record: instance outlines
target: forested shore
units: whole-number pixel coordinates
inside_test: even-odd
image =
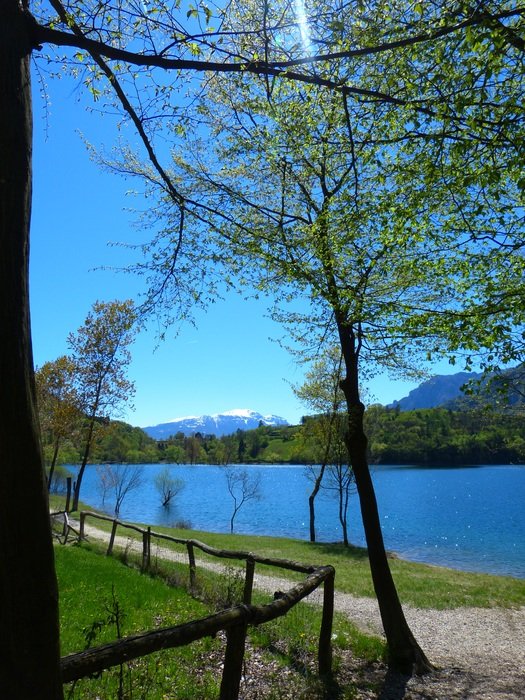
[[[455,411],[440,408],[405,411],[373,405],[364,413],[370,462],[376,464],[414,464],[446,466],[472,464],[525,463],[525,419],[521,413],[503,414],[481,410]],[[98,424],[91,457],[91,463],[108,462],[218,464],[253,463],[314,464],[322,461],[323,445],[319,439],[318,428],[321,416],[304,417],[300,425],[275,427],[261,426],[255,430],[239,431],[232,435],[220,437],[198,433],[188,436],[178,433],[166,440],[157,441],[151,438],[141,429],[119,421],[111,421]],[[61,442],[58,463],[78,463],[81,458],[80,430]],[[50,461],[55,445],[54,436],[48,432],[44,437],[44,450]]]

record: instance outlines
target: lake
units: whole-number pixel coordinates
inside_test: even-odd
[[[372,468],[386,548],[406,559],[460,569],[525,578],[525,466],[503,465],[453,468],[428,468],[405,466],[381,466]],[[170,509],[163,508],[154,485],[155,475],[166,465],[143,465],[143,482],[140,488],[128,494],[121,508],[120,519],[151,524],[170,525],[184,520],[194,529],[228,533],[233,501],[227,490],[223,467],[203,465],[169,465],[171,474],[184,481],[185,486]],[[235,520],[235,532],[309,539],[308,496],[313,485],[304,466],[248,465],[247,469],[260,475],[261,498],[244,503]],[[342,541],[342,536],[337,514],[337,501],[332,492],[323,489],[316,500],[316,528],[318,541]],[[86,467],[80,499],[96,508],[102,508],[102,497],[96,465]],[[365,542],[356,494],[351,496],[349,508],[348,529],[350,543],[363,546]],[[112,512],[112,495],[108,492],[105,509]]]

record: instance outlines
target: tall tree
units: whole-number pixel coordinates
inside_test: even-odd
[[[78,394],[82,408],[86,416],[85,436],[82,460],[75,485],[72,510],[77,510],[83,476],[91,449],[97,423],[115,415],[130,399],[134,391],[134,385],[127,377],[127,370],[131,360],[129,346],[133,340],[136,332],[136,312],[132,300],[125,301],[95,302],[84,323],[75,334],[71,333],[68,337],[68,343],[72,352]]]
[[[213,263],[223,262],[234,279],[270,293],[282,292],[275,317],[289,324],[294,338],[337,340],[343,357],[344,377],[341,382],[347,408],[346,442],[360,498],[373,578],[393,665],[405,669],[430,667],[405,621],[386,557],[375,496],[367,464],[360,381],[364,371],[379,367],[408,368],[417,357],[487,351],[486,359],[518,357],[523,346],[515,343],[523,326],[522,290],[523,256],[509,256],[501,236],[510,236],[519,249],[509,196],[500,207],[505,180],[514,194],[519,190],[512,164],[512,144],[505,143],[510,160],[494,188],[490,177],[471,187],[480,152],[494,152],[499,146],[484,101],[483,89],[467,75],[487,49],[478,51],[471,32],[454,36],[442,44],[425,34],[423,51],[415,51],[419,40],[401,41],[402,30],[406,32],[408,16],[404,7],[395,18],[396,36],[385,55],[345,67],[323,66],[342,93],[329,95],[314,86],[293,86],[266,79],[211,78],[197,109],[203,132],[206,125],[213,150],[194,138],[191,163],[175,157],[176,181],[187,186],[186,213],[193,225],[193,241],[211,246]],[[226,25],[234,38],[232,51],[279,55],[284,65],[296,46],[271,30],[274,16],[266,5],[258,20],[267,29],[264,46],[242,34],[241,27],[252,24],[258,10],[252,4],[233,6]],[[309,41],[347,44],[344,21],[327,26],[321,19]],[[385,25],[379,14],[386,9],[378,2],[361,22],[369,39]],[[436,54],[444,53],[450,73],[439,82]],[[493,40],[500,30],[486,15],[482,22]],[[350,93],[345,86],[359,78],[360,88]],[[510,291],[504,305],[499,290],[505,285]],[[166,280],[155,258],[150,268]],[[391,52],[397,41],[407,50]],[[506,62],[497,79],[505,81]],[[161,245],[168,250],[169,230]],[[452,62],[462,60],[462,74]],[[308,310],[295,303],[302,297]],[[464,220],[464,209],[469,210],[468,226]],[[463,27],[472,28],[472,16]]]
[[[0,676],[3,696],[15,699],[44,698],[48,700],[62,697],[59,669],[58,599],[50,528],[46,481],[42,457],[36,408],[29,316],[28,270],[29,256],[28,238],[30,217],[32,130],[29,61],[34,42],[17,0],[0,3],[0,178],[0,317],[3,331],[0,346],[0,383],[1,389],[0,444],[2,452],[0,471],[0,545],[2,553],[0,572]],[[20,517],[21,509],[31,514],[30,518]]]
[[[389,649],[391,665],[403,669],[428,670],[429,664],[407,625],[388,564],[375,495],[368,468],[360,388],[361,362],[403,365],[411,335],[392,334],[424,296],[427,304],[439,308],[447,275],[434,277],[432,270],[437,260],[446,268],[442,252],[447,245],[444,240],[427,240],[428,215],[423,212],[421,192],[398,181],[396,170],[381,166],[374,128],[381,132],[391,125],[381,114],[351,114],[339,96],[321,98],[311,91],[296,93],[287,87],[274,86],[271,97],[228,82],[208,91],[209,102],[201,103],[200,110],[211,117],[219,150],[220,177],[213,172],[214,162],[204,163],[202,157],[185,170],[195,190],[207,188],[208,226],[219,233],[215,242],[229,268],[259,288],[275,294],[280,289],[282,306],[275,316],[312,342],[315,336],[338,341],[343,363],[341,386],[347,409],[346,445],[358,489],[373,579]],[[350,125],[355,147],[347,148]],[[302,311],[295,301],[302,297],[307,311]],[[233,109],[237,120],[232,125],[227,114]],[[412,222],[414,210],[419,212],[418,222]]]
[[[74,386],[75,366],[70,357],[62,356],[53,361],[44,363],[36,372],[36,380],[40,428],[43,433],[49,432],[52,440],[53,450],[49,466],[48,487],[50,489],[61,443],[68,437],[72,435],[79,424],[81,415],[78,396]]]

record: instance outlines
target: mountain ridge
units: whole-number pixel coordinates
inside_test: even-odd
[[[210,415],[206,414],[198,416],[186,416],[152,426],[142,428],[149,436],[158,440],[167,438],[180,432],[189,437],[197,432],[208,435],[213,435],[220,437],[234,433],[238,430],[249,430],[257,428],[261,424],[270,426],[277,425],[289,425],[288,420],[273,414],[264,415],[251,409],[231,409],[225,412]]]
[[[507,369],[497,374],[484,374],[473,372],[460,372],[448,375],[435,375],[423,382],[406,396],[388,405],[387,408],[398,408],[403,411],[431,408],[445,408],[457,411],[470,410],[490,406],[501,410],[523,405],[525,401],[525,365],[519,365],[516,367]],[[461,390],[470,384],[473,388],[470,393]]]
[[[461,388],[471,381],[480,379],[482,375],[474,372],[459,372],[451,375],[434,375],[409,392],[407,396],[388,404],[387,408],[398,408],[404,411],[410,410],[440,407],[449,402],[464,396]]]

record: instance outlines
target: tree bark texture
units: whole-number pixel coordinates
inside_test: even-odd
[[[31,182],[32,124],[29,64],[32,47],[29,25],[18,0],[1,0],[0,5],[0,318],[2,333],[0,345],[0,547],[2,562],[0,569],[0,687],[2,696],[11,700],[53,700],[63,697],[59,663],[58,599],[47,495],[47,486],[43,464],[35,402],[35,390],[30,330],[28,279]]]

